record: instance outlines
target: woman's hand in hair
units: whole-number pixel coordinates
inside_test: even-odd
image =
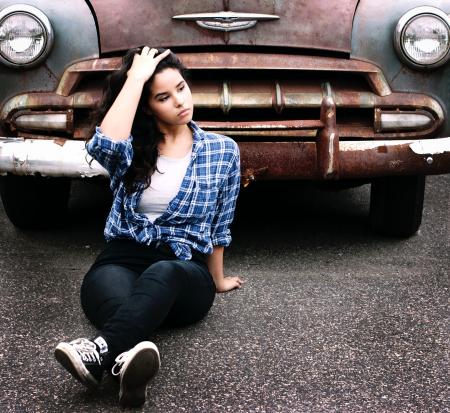
[[[144,84],[153,74],[158,63],[170,53],[169,49],[155,57],[157,50],[145,46],[140,54],[135,54],[130,68],[127,73],[127,78],[122,88],[104,117],[100,127],[103,133],[111,139],[115,141],[125,140],[130,136],[133,123],[142,93]]]
[[[155,57],[158,52],[157,49],[151,49],[147,46],[145,46],[140,54],[136,53],[133,59],[132,65],[127,73],[127,77],[140,81],[144,83],[152,76],[158,63],[170,54],[170,50],[167,50]]]

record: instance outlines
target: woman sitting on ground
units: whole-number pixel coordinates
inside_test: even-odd
[[[81,289],[81,304],[86,315],[98,330],[92,339],[83,338],[57,344],[54,356],[73,376],[88,387],[97,387],[105,371],[109,370],[120,379],[119,401],[121,405],[139,406],[145,402],[147,384],[159,369],[160,359],[156,345],[147,340],[160,325],[186,325],[200,320],[208,313],[217,292],[224,292],[241,287],[243,280],[239,277],[224,277],[222,253],[231,240],[229,226],[232,221],[240,184],[239,150],[237,144],[229,138],[204,131],[192,121],[193,103],[191,92],[185,78],[185,69],[178,58],[168,50],[158,50],[145,47],[141,50],[132,50],[124,58],[122,68],[111,75],[99,119],[101,123],[87,146],[88,153],[108,171],[114,198],[105,229],[107,244],[84,278]]]

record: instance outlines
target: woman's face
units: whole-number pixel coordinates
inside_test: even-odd
[[[189,87],[179,71],[176,69],[168,68],[155,75],[150,87],[149,108],[155,119],[164,125],[173,126],[186,124],[192,120],[193,112],[193,106],[192,95]]]

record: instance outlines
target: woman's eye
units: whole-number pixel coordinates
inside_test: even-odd
[[[185,86],[186,85],[181,85],[183,86],[180,86],[178,90],[180,91],[184,90]]]
[[[158,99],[160,102],[163,102],[167,100],[169,98],[166,96],[164,97],[162,97]]]

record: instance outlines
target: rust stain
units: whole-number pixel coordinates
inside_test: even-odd
[[[204,121],[200,122],[203,128],[207,130],[216,130],[218,129],[226,131],[231,131],[235,130],[242,131],[277,130],[277,131],[293,129],[295,130],[300,129],[316,129],[324,126],[323,122],[320,120],[299,120],[267,121]]]
[[[401,160],[393,160],[389,161],[389,166],[394,169],[399,168],[403,163],[403,161]]]
[[[61,146],[61,147],[65,145],[66,141],[66,139],[61,138],[57,138],[52,141],[57,145]]]
[[[268,169],[268,167],[267,166],[256,169],[252,168],[248,168],[241,174],[241,178],[242,184],[244,188],[248,186],[251,182],[255,181],[258,177],[262,176]]]

